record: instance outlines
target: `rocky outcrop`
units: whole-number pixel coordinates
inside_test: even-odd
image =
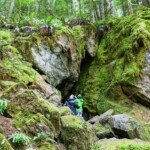
[[[60,89],[63,86],[62,90],[64,95],[66,95],[68,90],[70,90],[75,83],[78,79],[80,71],[80,67],[82,59],[85,57],[85,53],[90,53],[88,54],[92,57],[96,55],[97,43],[95,39],[95,35],[94,28],[90,27],[87,26],[86,28],[82,27],[75,27],[71,29],[67,28],[57,29],[54,33],[50,33],[52,29],[47,26],[42,26],[40,29],[40,35],[36,32],[30,36],[19,37],[18,34],[15,40],[14,46],[18,48],[26,60],[30,61],[34,66],[37,69],[44,75],[45,75],[45,80],[51,85]],[[48,36],[49,34],[53,34],[53,36]],[[87,40],[87,42],[85,42],[85,41],[85,36]],[[80,45],[77,43],[81,43]]]
[[[108,124],[104,125],[103,125],[99,122],[95,123],[92,127],[92,129],[94,129],[96,136],[100,139],[109,138],[117,136],[113,133],[113,131],[109,125]]]
[[[123,86],[122,85],[123,91],[123,92],[127,94],[132,100],[141,104],[145,106],[150,108],[150,84],[149,86],[150,80],[150,52],[149,52],[150,50],[148,50],[145,55],[145,63],[143,71],[143,73],[140,80],[139,79],[138,84],[134,85],[127,84]]]
[[[119,115],[115,115],[110,118],[109,123],[115,134],[120,138],[128,138],[132,139],[135,138],[139,138],[139,134],[140,134],[138,130],[139,128],[139,127],[138,123],[133,120],[132,118],[127,115],[123,114]]]
[[[60,107],[62,105],[61,100],[62,99],[60,91],[59,91],[54,87],[47,83],[45,81],[41,75],[37,73],[36,74],[36,78],[35,85],[31,85],[32,89],[36,89],[36,91],[38,91],[42,97],[55,105],[55,106]]]
[[[62,116],[61,119],[62,126],[61,135],[62,139],[66,146],[68,150],[79,150],[77,149],[86,150],[90,150],[91,145],[95,142],[97,138],[96,137],[93,130],[91,128],[88,124],[84,123],[82,119],[79,117],[69,115],[67,116]]]
[[[144,17],[146,13],[149,14],[149,10],[145,10],[144,12],[141,11],[138,15],[133,17],[129,16],[124,20],[120,19],[110,20],[111,28],[103,37],[97,50],[96,57],[88,66],[88,69],[84,71],[80,77],[76,87],[78,92],[80,92],[85,100],[85,105],[86,109],[92,113],[96,113],[100,114],[105,112],[109,109],[113,109],[115,113],[127,113],[132,112],[132,109],[135,103],[139,103],[147,107],[150,107],[149,92],[149,56],[149,50],[150,46],[149,39],[150,38],[149,29],[150,28],[149,21]]]

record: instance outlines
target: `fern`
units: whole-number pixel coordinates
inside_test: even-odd
[[[21,133],[15,133],[11,135],[9,139],[13,140],[12,141],[12,143],[17,144],[28,144],[29,142],[29,136],[28,138],[25,134]]]
[[[4,99],[0,99],[0,114],[3,115],[4,111],[7,109],[8,105],[8,100]]]

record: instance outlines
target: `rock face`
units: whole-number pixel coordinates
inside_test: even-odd
[[[35,88],[34,86],[33,89],[34,87],[37,91],[38,88],[38,92],[42,95],[42,97],[55,105],[55,106],[60,107],[62,105],[61,100],[62,99],[60,91],[59,91],[55,88],[49,84],[45,82],[41,75],[37,73],[36,76]]]
[[[116,135],[120,138],[132,138],[130,139],[134,138],[138,138],[139,136],[139,130],[138,132],[139,125],[131,118],[127,115],[123,114],[119,115],[115,115],[111,117],[109,122],[111,127]]]
[[[108,124],[104,125],[102,125],[102,124],[98,122],[96,123],[91,127],[94,129],[96,135],[99,139],[110,138],[115,136],[115,135],[112,130],[110,126]]]
[[[85,56],[85,53],[89,53],[91,57],[95,56],[96,52],[97,44],[95,38],[95,33],[92,28],[91,31],[87,28],[85,29],[81,27],[71,29],[67,28],[60,29],[56,29],[55,34],[54,32],[52,37],[48,36],[51,32],[49,27],[44,26],[40,28],[40,33],[42,37],[37,33],[32,34],[32,36],[28,37],[20,37],[18,36],[15,41],[14,46],[18,48],[21,52],[24,57],[34,65],[34,67],[38,69],[41,73],[45,75],[45,79],[49,84],[62,90],[63,93],[66,93],[63,95],[67,95],[67,91],[70,90],[75,83],[78,79],[80,71],[80,67],[82,60]],[[85,36],[87,40],[85,43]],[[81,43],[79,46],[79,42]],[[27,57],[25,56],[28,55]]]
[[[106,112],[100,115],[99,122],[103,124],[104,124],[108,123],[109,119],[110,119],[114,112],[111,108],[110,110],[109,110]]]
[[[96,55],[92,62],[88,65],[87,70],[85,70],[79,78],[76,89],[82,94],[85,101],[85,105],[86,109],[93,113],[98,113],[99,115],[105,112],[110,109],[114,109],[114,113],[127,113],[131,112],[134,105],[134,103],[139,103],[149,108],[150,106],[149,90],[149,86],[150,78],[149,80],[150,70],[150,51],[149,53],[150,45],[149,39],[150,37],[150,26],[149,22],[145,17],[145,12],[149,15],[149,10],[144,12],[142,12],[137,16],[134,17],[128,16],[125,21],[118,19],[111,22],[111,29],[104,35],[98,48],[97,49]],[[140,23],[139,18],[143,19]]]
[[[96,137],[94,133],[89,125],[84,123],[81,118],[74,116],[70,116],[70,115],[68,116],[63,116],[61,117],[62,129],[62,134],[61,132],[62,139],[66,146],[68,150],[80,150],[78,149],[85,150],[90,150],[91,145],[95,142],[97,138]]]
[[[139,87],[143,90],[142,91],[145,95],[146,96],[149,98],[150,98],[150,83],[149,85],[150,81],[150,48],[149,50],[146,54],[146,61],[145,66],[143,72],[142,80],[139,81],[138,86]]]
[[[67,57],[63,54],[61,53],[57,53],[57,54],[52,52],[49,48],[49,47],[43,44],[42,44],[40,48],[40,49],[39,53],[38,50],[34,48],[32,48],[32,54],[34,59],[34,63],[36,67],[44,73],[47,77],[46,79],[51,85],[56,86],[60,84],[61,84],[62,81],[68,78],[72,75],[72,79],[73,77],[76,82],[78,75],[78,73],[74,74],[70,70]],[[74,68],[74,69],[76,72],[78,68]]]

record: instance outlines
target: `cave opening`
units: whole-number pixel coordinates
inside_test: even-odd
[[[86,71],[87,73],[87,71],[90,66],[90,65],[94,59],[94,57],[92,57],[87,51],[85,55],[85,56],[81,63],[79,73],[80,71],[79,76],[79,77],[77,81],[74,81],[71,77],[64,80],[63,81],[61,84],[56,87],[57,89],[61,91],[62,95],[62,103],[66,103],[65,102],[69,97],[72,94],[76,96],[79,94],[83,95],[83,100],[84,98],[84,93],[82,91],[78,91],[77,87],[79,83],[80,77],[81,79],[83,75]],[[86,121],[89,120],[89,119],[91,115],[89,111],[87,110],[89,109],[83,108],[83,117]]]

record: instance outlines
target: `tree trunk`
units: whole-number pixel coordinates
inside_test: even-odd
[[[79,10],[79,1],[77,0],[72,0],[72,5],[73,11],[76,15]]]
[[[15,0],[12,0],[9,11],[9,16],[8,14],[9,18],[11,17],[14,10],[15,2]]]
[[[116,16],[116,10],[114,2],[114,0],[109,0],[110,6],[110,8],[112,16]]]
[[[128,0],[128,8],[129,14],[133,14],[133,10],[131,0]]]
[[[101,19],[105,19],[105,13],[104,4],[104,0],[101,0],[100,3],[100,9]]]

